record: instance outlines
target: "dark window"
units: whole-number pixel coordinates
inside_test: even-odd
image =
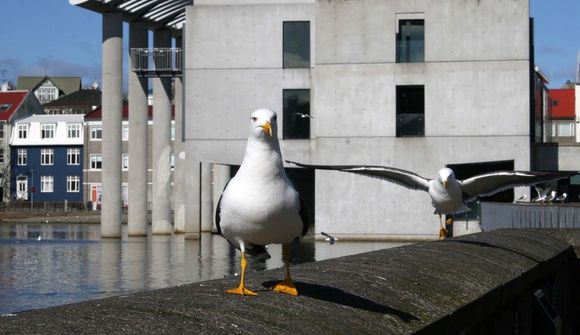
[[[283,139],[310,139],[310,89],[288,89],[283,91]]]
[[[405,63],[424,62],[424,20],[399,20],[398,25],[397,42],[397,46],[396,50],[397,54],[397,63]]]
[[[396,136],[398,137],[413,136],[424,136],[424,86],[420,85],[412,85],[408,86],[396,86],[396,109],[397,125]]]
[[[283,22],[283,68],[310,68],[310,22],[306,21],[291,21],[289,22]]]

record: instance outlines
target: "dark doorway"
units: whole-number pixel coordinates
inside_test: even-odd
[[[459,164],[448,164],[447,167],[453,170],[455,175],[456,179],[461,180],[466,179],[481,174],[502,170],[514,170],[514,160],[507,160],[505,161],[499,161],[483,162]],[[467,206],[471,208],[471,211],[460,215],[456,218],[466,221],[473,220],[478,220],[480,211],[479,204],[480,201],[500,202],[506,202],[511,203],[514,199],[514,190],[513,188],[485,197],[481,197],[477,200],[467,204]]]

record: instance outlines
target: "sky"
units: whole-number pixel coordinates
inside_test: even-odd
[[[16,83],[17,77],[26,75],[81,76],[84,87],[96,80],[100,82],[101,72],[101,15],[69,4],[68,0],[0,0],[0,82],[6,80]],[[549,78],[549,88],[559,88],[568,80],[574,81],[577,54],[580,50],[580,0],[530,0],[530,14],[535,20],[535,62]]]

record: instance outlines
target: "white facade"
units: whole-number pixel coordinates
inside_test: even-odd
[[[84,137],[84,130],[83,123],[84,115],[34,115],[17,120],[14,124],[10,144],[14,146],[26,146],[41,145],[45,146],[56,145],[83,145]],[[26,137],[22,136],[23,132],[26,132]]]
[[[198,204],[206,196],[198,181],[202,174],[199,163],[238,165],[242,160],[247,134],[247,119],[252,111],[261,106],[276,110],[283,121],[283,89],[310,89],[310,139],[281,141],[283,158],[307,163],[387,165],[415,171],[426,177],[433,177],[440,167],[451,164],[509,160],[514,162],[514,169],[530,169],[529,16],[528,1],[486,1],[468,2],[459,0],[431,1],[329,1],[198,1],[186,10],[185,59],[186,104],[185,117],[186,163],[191,174],[186,181],[190,190],[188,218],[206,217]],[[428,239],[437,237],[438,222],[427,194],[408,190],[393,184],[359,176],[318,170],[315,175],[315,233],[324,232],[351,239]],[[420,85],[424,87],[424,136],[396,137],[396,87],[401,85]],[[310,21],[310,69],[284,69],[282,63],[283,21]],[[419,63],[396,63],[396,40],[397,20],[410,17],[424,18],[424,61]]]

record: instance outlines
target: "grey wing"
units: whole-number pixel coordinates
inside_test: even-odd
[[[218,201],[216,208],[215,218],[216,226],[218,234],[223,235],[222,233],[220,224],[221,220],[221,205],[223,194],[223,193],[226,189],[231,179],[226,183]]]
[[[498,171],[479,175],[460,181],[464,195],[464,200],[471,201],[480,196],[486,196],[494,194],[510,188],[522,186],[530,186],[541,183],[570,177],[576,174],[576,171],[537,172],[527,171]]]
[[[305,168],[328,170],[334,170],[362,175],[392,182],[410,189],[428,191],[430,180],[410,171],[384,166],[367,166],[345,165],[315,165],[303,164],[287,160],[286,162]]]

